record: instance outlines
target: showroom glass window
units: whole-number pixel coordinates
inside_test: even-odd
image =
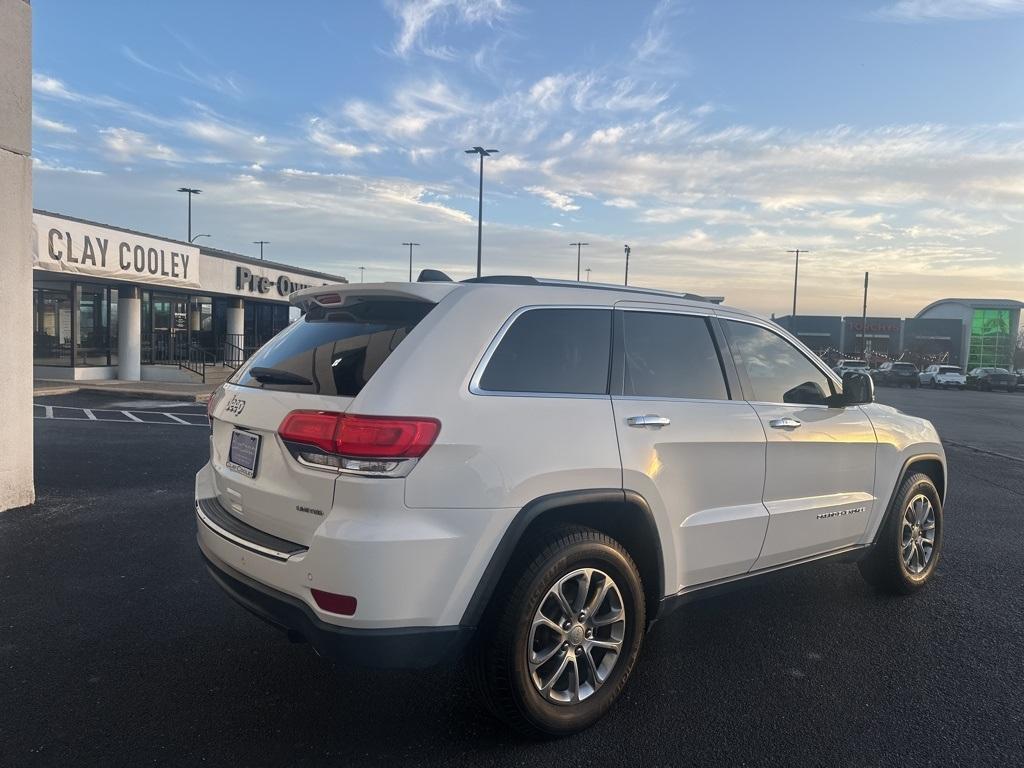
[[[968,368],[988,366],[1008,366],[1012,361],[1013,340],[1010,327],[1010,311],[1003,309],[974,309],[972,317],[968,361]]]
[[[54,281],[36,280],[33,289],[33,364],[41,366],[71,366],[72,326],[72,299],[71,284]]]
[[[681,314],[640,311],[621,311],[617,313],[621,323],[621,353],[616,350],[615,393],[621,392],[623,397],[652,397],[680,399],[727,400],[729,395],[720,361],[706,318]]]
[[[805,354],[781,336],[761,326],[733,321],[724,321],[730,348],[739,369],[744,373],[752,391],[746,393],[748,400],[759,402],[810,405],[825,405],[827,397],[834,392],[829,379]]]
[[[76,355],[75,366],[105,366],[110,364],[109,356],[110,350],[110,321],[109,288],[93,284],[76,284],[78,311],[76,329]]]

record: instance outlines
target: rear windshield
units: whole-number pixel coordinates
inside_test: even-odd
[[[957,374],[961,373],[961,369],[959,367],[943,366],[939,368],[939,373],[946,374]]]
[[[233,378],[231,382],[244,386],[292,392],[353,397],[357,395],[392,352],[435,305],[423,301],[387,299],[362,299],[338,308],[314,307],[302,318],[293,323],[260,349]]]
[[[867,367],[867,363],[863,361],[844,361],[841,365],[845,367],[853,368],[856,367]]]
[[[913,371],[917,369],[913,364],[907,363],[896,363],[892,366],[894,370],[909,371]]]

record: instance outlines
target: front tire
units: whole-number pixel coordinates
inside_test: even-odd
[[[913,473],[905,477],[883,522],[876,541],[870,553],[858,563],[862,575],[866,581],[880,591],[896,594],[910,594],[920,589],[931,577],[940,559],[943,540],[943,515],[941,499],[931,478],[922,473]]]
[[[646,621],[644,592],[636,565],[623,547],[608,536],[588,528],[574,526],[556,530],[526,548],[525,556],[520,558],[506,594],[499,596],[471,660],[476,685],[488,709],[515,729],[531,736],[563,736],[581,731],[600,719],[623,691],[640,651]]]

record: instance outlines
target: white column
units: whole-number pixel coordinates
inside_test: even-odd
[[[138,287],[121,287],[118,296],[118,380],[139,381],[141,377],[141,304]]]
[[[0,511],[34,503],[33,464],[32,371],[33,361],[32,269],[31,72],[31,5],[23,0],[0,0],[0,180],[0,307],[3,313],[0,331],[0,401],[3,405],[3,417],[0,421]]]
[[[189,329],[193,332],[197,332],[201,330],[201,313],[198,305],[192,307],[190,314]]]
[[[227,340],[232,346],[228,346],[225,352],[225,360],[237,365],[242,362],[243,353],[238,350],[244,347],[244,307],[242,299],[233,299],[227,308],[226,317],[226,328]]]

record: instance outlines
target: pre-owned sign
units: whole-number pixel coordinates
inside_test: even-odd
[[[33,264],[35,268],[50,271],[161,285],[200,288],[199,265],[199,249],[193,246],[157,240],[143,236],[37,213],[32,217],[35,236],[33,242]]]

